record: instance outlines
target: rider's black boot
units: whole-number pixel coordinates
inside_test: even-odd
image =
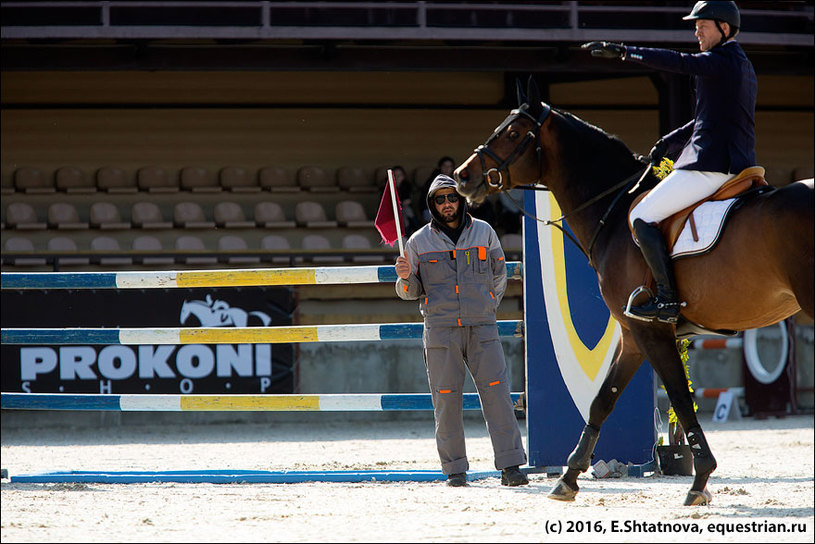
[[[680,305],[678,301],[672,264],[663,235],[657,225],[648,223],[640,219],[635,219],[633,229],[643,255],[653,274],[657,287],[657,294],[646,303],[638,306],[627,307],[625,314],[631,317],[647,321],[657,320],[667,323],[676,323],[680,310]]]

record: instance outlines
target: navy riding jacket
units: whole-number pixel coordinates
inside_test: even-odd
[[[692,54],[682,53],[670,50],[627,46],[625,60],[637,62],[658,70],[687,74],[695,76],[696,103],[695,108],[695,119],[663,137],[671,154],[680,149],[681,153],[673,167],[677,169],[694,170],[735,174],[756,164],[755,149],[755,108],[757,93],[757,79],[752,65],[738,42],[731,40],[708,51]]]

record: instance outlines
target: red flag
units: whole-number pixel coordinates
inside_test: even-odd
[[[394,217],[394,209],[390,192],[390,183],[386,183],[385,188],[375,220],[375,225],[381,236],[384,243],[392,247],[399,239],[397,232],[396,221]],[[401,236],[405,237],[404,223],[404,219],[401,213],[401,204],[399,200],[398,191],[395,195],[397,207],[400,215],[399,219]]]

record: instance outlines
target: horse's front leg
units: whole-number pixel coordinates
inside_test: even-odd
[[[612,411],[618,399],[642,363],[643,357],[628,331],[624,329],[608,374],[590,407],[589,420],[584,428],[577,445],[567,460],[567,470],[547,496],[554,500],[570,501],[574,499],[579,489],[577,479],[580,474],[588,470],[599,435],[600,428]]]
[[[712,498],[706,486],[710,475],[715,469],[717,464],[695,414],[693,399],[687,383],[687,379],[677,346],[672,326],[651,324],[649,325],[634,325],[632,331],[645,356],[660,377],[679,421],[683,428],[694,457],[694,466],[695,478],[684,504],[689,505],[708,504]]]

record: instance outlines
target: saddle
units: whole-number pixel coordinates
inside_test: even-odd
[[[736,197],[752,189],[769,185],[764,178],[765,168],[758,166],[754,166],[745,169],[734,177],[729,180],[718,190],[710,196],[672,215],[660,222],[658,226],[662,232],[670,254],[686,223],[688,220],[694,240],[698,240],[693,212],[698,207],[707,201],[721,201]],[[631,210],[651,191],[646,191],[634,199],[629,209],[629,228],[633,234],[633,228],[630,218]]]

